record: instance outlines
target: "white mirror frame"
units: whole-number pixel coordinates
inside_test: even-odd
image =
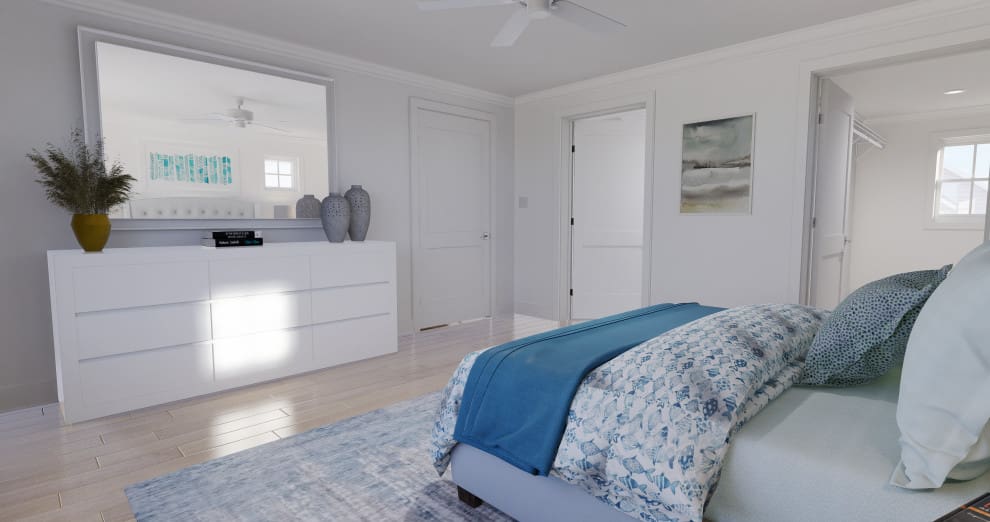
[[[92,144],[98,139],[102,128],[97,69],[96,42],[102,42],[271,75],[323,85],[326,89],[328,176],[328,186],[332,192],[338,191],[337,160],[334,118],[334,83],[332,78],[282,68],[255,62],[87,27],[79,25],[77,32],[79,50],[83,111],[83,130],[88,142]],[[224,229],[287,229],[320,228],[321,224],[319,219],[112,219],[113,230],[191,230]]]

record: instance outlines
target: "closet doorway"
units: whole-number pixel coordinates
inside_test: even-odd
[[[570,262],[570,320],[583,320],[597,318],[644,306],[644,230],[646,198],[647,132],[647,110],[643,108],[579,118],[571,121]]]
[[[990,48],[902,58],[890,62],[829,72],[819,83],[819,108],[816,127],[814,206],[812,217],[810,268],[808,284],[809,304],[831,309],[845,296],[865,284],[890,275],[917,270],[935,269],[957,261],[987,238],[988,190],[990,183],[990,77],[984,65],[990,61]]]

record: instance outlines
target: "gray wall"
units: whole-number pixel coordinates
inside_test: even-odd
[[[338,162],[342,186],[361,183],[373,194],[375,212],[369,238],[398,242],[400,331],[411,331],[410,197],[409,186],[409,98],[415,96],[492,112],[496,117],[496,216],[495,231],[496,313],[511,313],[513,300],[513,109],[474,101],[371,76],[185,36],[127,22],[90,15],[32,0],[5,0],[0,7],[0,165],[0,411],[56,401],[54,359],[45,250],[77,247],[68,226],[69,214],[47,203],[24,154],[49,142],[63,142],[71,127],[82,124],[76,25],[85,25],[333,77],[336,82]],[[113,232],[109,247],[198,244],[199,231]],[[266,232],[267,241],[325,240],[320,230]]]

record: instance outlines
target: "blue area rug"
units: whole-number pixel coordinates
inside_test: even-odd
[[[428,442],[440,394],[435,393],[198,465],[128,487],[125,491],[137,521],[178,521],[389,520],[419,521],[484,520],[506,521],[510,519],[487,505],[472,510],[457,499],[456,486],[448,480],[439,478],[431,464]]]

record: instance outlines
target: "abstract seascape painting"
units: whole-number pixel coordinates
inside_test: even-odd
[[[755,115],[750,115],[685,124],[683,128],[681,194],[680,210],[682,214],[751,214],[752,190],[752,169]]]

